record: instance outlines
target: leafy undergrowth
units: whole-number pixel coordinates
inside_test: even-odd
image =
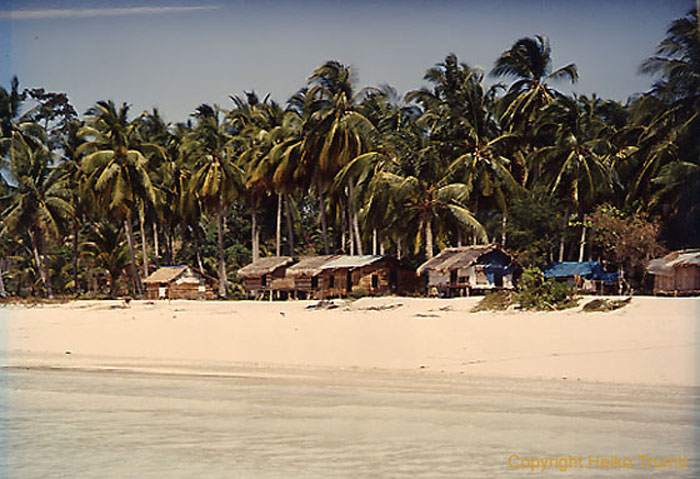
[[[520,310],[545,311],[557,311],[575,307],[578,303],[578,298],[576,288],[566,283],[552,280],[545,280],[540,270],[536,268],[529,268],[524,271],[516,292],[499,291],[487,295],[472,311],[503,311],[514,305]]]

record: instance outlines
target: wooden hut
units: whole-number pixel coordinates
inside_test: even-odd
[[[146,289],[145,296],[146,299],[213,299],[216,297],[214,290],[216,279],[206,274],[199,270],[186,265],[179,266],[167,266],[161,267],[143,280]]]
[[[520,269],[510,256],[497,245],[479,245],[444,249],[439,254],[422,264],[417,270],[419,275],[423,276],[426,289],[429,294],[451,297],[461,295],[467,295],[476,290],[513,289]]]
[[[288,266],[294,262],[293,258],[286,256],[274,256],[261,258],[254,262],[238,270],[238,275],[243,281],[243,285],[247,293],[252,296],[258,298],[262,297],[267,292],[272,292],[272,284],[275,280],[285,278],[285,273]]]
[[[324,286],[322,272],[322,267],[326,264],[341,257],[340,255],[324,255],[320,256],[313,256],[300,258],[298,262],[287,269],[286,274],[287,279],[291,281],[292,293],[295,297],[320,299],[322,290]],[[289,288],[289,284],[279,282],[279,288]]]
[[[695,295],[700,294],[700,251],[696,250],[690,251],[685,250],[672,252],[664,257],[652,260],[648,265],[647,272],[654,276],[654,294],[669,295],[677,296],[680,295]]]
[[[378,255],[360,255],[358,256],[342,256],[327,262],[320,267],[319,284],[321,298],[350,295],[353,291],[362,290],[369,295],[377,295],[408,292],[414,290],[416,283],[415,271],[403,266],[396,260],[388,256]]]

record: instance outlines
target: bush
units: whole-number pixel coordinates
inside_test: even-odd
[[[365,288],[358,286],[354,286],[348,296],[348,297],[355,300],[359,299],[368,295],[368,293]]]
[[[510,291],[493,291],[487,293],[483,299],[471,310],[472,312],[491,311],[504,311],[514,303],[514,294]]]
[[[560,310],[570,308],[576,306],[577,302],[577,292],[575,287],[564,282],[560,282],[553,280],[545,280],[541,271],[537,268],[527,268],[524,271],[520,281],[519,288],[515,295],[515,299],[519,303],[521,308],[527,310]]]

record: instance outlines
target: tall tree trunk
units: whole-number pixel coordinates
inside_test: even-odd
[[[132,224],[131,212],[129,211],[125,220],[124,219],[124,224],[127,234],[128,246],[131,262],[131,274],[135,293],[138,297],[142,295],[142,288],[138,272],[138,268],[136,263],[135,250],[135,242]]]
[[[357,213],[352,206],[352,198],[354,195],[354,186],[351,182],[349,185],[349,198],[350,212],[352,223],[352,233],[354,233],[357,253],[359,255],[363,255],[363,249],[359,226],[359,221]]]
[[[72,224],[73,230],[73,238],[72,265],[73,271],[74,293],[77,297],[80,293],[79,276],[78,266],[79,254],[79,240],[78,236],[79,232],[78,223],[76,218],[73,218]]]
[[[145,232],[145,211],[139,211],[139,224],[140,230],[142,251],[143,259],[143,263],[144,277],[148,277],[150,268],[147,250],[147,240]]]
[[[276,229],[276,255],[278,258],[281,254],[281,239],[282,217],[282,193],[278,193],[277,198],[277,206]]]
[[[341,252],[346,254],[347,249],[347,245],[348,237],[347,233],[349,224],[347,212],[347,204],[345,201],[342,206],[341,221]]]
[[[219,260],[219,296],[223,298],[227,297],[227,281],[225,259],[223,233],[223,216],[222,207],[220,206],[217,211],[217,228],[218,238]]]
[[[585,224],[581,226],[583,227],[582,228],[579,246],[579,254],[578,261],[583,263],[585,250],[586,240],[586,234],[587,228]]]
[[[363,250],[361,237],[359,227],[359,220],[357,214],[353,214],[353,229],[355,234],[356,240],[357,255],[364,255]]]
[[[349,253],[351,256],[355,255],[355,246],[356,242],[355,237],[353,230],[353,223],[352,221],[353,215],[350,204],[349,196],[346,202],[347,217],[348,223],[349,241]]]
[[[427,218],[425,221],[425,226],[426,248],[426,256],[428,260],[433,259],[433,236],[431,222],[431,218]]]
[[[372,238],[372,254],[377,256],[378,252],[378,248],[377,229],[373,227]]]
[[[291,208],[290,203],[290,199],[289,195],[285,195],[285,203],[286,217],[288,232],[289,250],[291,256],[295,256],[294,235],[294,226]]]
[[[199,243],[199,238],[198,225],[191,229],[193,230],[193,240],[198,267],[200,271],[204,271],[203,264],[201,258]]]
[[[3,266],[4,260],[0,259],[0,298],[6,298],[7,294],[5,288],[3,278]]]
[[[321,220],[322,232],[324,248],[324,254],[329,256],[330,252],[328,237],[327,222],[326,218],[325,205],[325,194],[319,189],[318,197],[320,214]]]
[[[259,259],[259,248],[257,243],[258,239],[257,211],[257,205],[258,204],[254,203],[251,210],[252,231],[251,232],[252,256],[253,263]]]
[[[565,236],[565,232],[568,225],[568,221],[569,213],[566,209],[564,217],[564,226],[562,230],[560,241],[558,258],[558,262],[563,262],[564,260]]]
[[[507,237],[506,227],[507,225],[507,216],[506,212],[503,212],[502,219],[502,227],[501,242],[501,246],[505,248]]]
[[[158,226],[155,220],[152,223],[153,234],[154,248],[154,254],[156,262],[158,262],[160,255],[159,239]]]
[[[400,260],[402,259],[402,239],[403,238],[399,237],[397,239],[397,259]]]
[[[32,249],[37,268],[39,272],[40,278],[45,289],[48,297],[53,297],[50,293],[50,288],[48,280],[41,257],[39,249],[37,234],[36,229],[33,229],[30,234],[30,237],[32,245]]]

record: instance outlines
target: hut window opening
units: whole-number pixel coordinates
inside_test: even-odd
[[[334,286],[335,280],[335,276],[333,275],[332,274],[329,278],[329,288],[333,288]]]
[[[261,277],[261,286],[266,287],[267,285],[267,275],[265,274],[264,273]]]
[[[371,284],[373,289],[377,289],[379,285],[379,278],[377,274],[373,274],[371,277]]]
[[[318,288],[318,278],[317,276],[313,276],[311,279],[311,288],[315,289]]]

